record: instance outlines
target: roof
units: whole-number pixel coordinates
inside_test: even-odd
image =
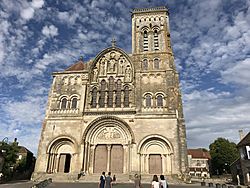
[[[211,159],[210,153],[209,152],[204,150],[205,149],[200,148],[198,149],[188,149],[188,155],[191,155],[193,159],[194,158],[198,158]]]
[[[85,64],[81,58],[79,61],[78,61],[74,64],[70,66],[70,67],[65,70],[66,71],[80,71],[86,69],[86,62]]]
[[[237,147],[243,146],[250,145],[250,132],[247,132],[249,133],[245,136],[244,137],[237,145]]]
[[[28,149],[23,146],[19,146],[19,153],[32,153],[32,152],[28,150]]]

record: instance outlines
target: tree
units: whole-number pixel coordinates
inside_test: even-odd
[[[217,138],[209,147],[210,151],[212,168],[212,174],[217,175],[230,172],[230,166],[238,157],[239,159],[239,154],[235,143],[231,142],[230,141],[224,138]]]
[[[17,143],[15,142],[9,144],[5,142],[1,142],[1,150],[3,150],[5,151],[3,155],[4,155],[4,159],[3,170],[2,169],[5,178],[8,180],[9,178],[10,180],[13,173],[13,170],[16,166],[17,154],[19,150]]]

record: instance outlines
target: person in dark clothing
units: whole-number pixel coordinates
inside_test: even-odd
[[[102,175],[100,176],[99,187],[100,188],[104,188],[105,186],[105,181],[106,177],[105,176],[105,172],[102,172]]]
[[[108,175],[105,180],[106,182],[105,188],[112,188],[112,183],[111,172],[108,172]]]

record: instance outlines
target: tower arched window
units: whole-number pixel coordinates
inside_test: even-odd
[[[65,98],[64,97],[61,101],[61,109],[66,109],[67,107],[67,99]]]
[[[143,36],[143,51],[148,51],[148,32],[146,31],[144,31]]]
[[[116,94],[116,107],[121,107],[121,81],[119,78],[117,81],[117,86],[116,91],[117,89]]]
[[[96,102],[97,98],[97,88],[93,88],[92,93],[91,107],[94,108],[96,108],[97,104],[97,100]]]
[[[124,107],[129,107],[129,88],[127,85],[124,89]]]
[[[105,107],[105,94],[106,90],[105,92],[106,88],[106,82],[107,81],[103,80],[101,82],[100,94],[99,103],[99,107],[101,108]]]
[[[159,50],[159,43],[158,36],[158,32],[156,29],[154,32],[154,50]]]
[[[142,70],[148,70],[148,60],[146,59],[144,59],[142,63]]]
[[[152,101],[152,96],[149,94],[147,94],[145,98],[146,100],[146,107],[151,107],[152,103],[151,105]]]
[[[108,96],[108,107],[113,107],[113,97],[114,83],[114,79],[111,75],[111,77],[109,77],[109,81]]]
[[[74,97],[71,102],[71,107],[72,109],[76,109],[77,107],[77,99],[78,98]]]
[[[154,59],[154,69],[158,70],[160,68],[159,63],[159,59]]]
[[[163,96],[162,95],[158,95],[157,98],[157,107],[163,107]]]

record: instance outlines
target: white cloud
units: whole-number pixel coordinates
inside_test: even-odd
[[[47,37],[52,37],[52,38],[58,35],[58,28],[53,25],[48,25],[50,26],[45,25],[47,26],[44,26],[42,30],[42,34],[43,34]]]
[[[29,8],[26,8],[22,10],[21,11],[21,17],[26,20],[28,20],[32,18],[33,18],[35,11],[32,7],[27,7]]]
[[[31,7],[37,8],[38,8],[38,9],[43,7],[44,3],[44,0],[32,0],[31,5],[33,6]]]

